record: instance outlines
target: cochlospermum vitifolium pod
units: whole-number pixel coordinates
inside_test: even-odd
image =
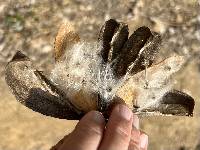
[[[147,27],[143,26],[137,29],[133,34],[129,36],[128,25],[122,22],[118,22],[113,19],[109,19],[101,28],[97,42],[82,42],[72,26],[66,23],[62,24],[56,37],[55,44],[55,66],[52,70],[50,75],[46,76],[33,65],[30,59],[21,52],[17,52],[13,58],[6,66],[6,80],[8,85],[19,102],[33,110],[42,114],[58,118],[67,119],[80,119],[86,113],[91,110],[96,110],[100,111],[107,117],[111,109],[115,104],[124,103],[136,114],[140,116],[157,115],[175,115],[192,116],[195,103],[193,98],[185,93],[173,89],[173,86],[169,79],[179,70],[184,62],[184,57],[180,56],[172,56],[156,64],[154,64],[161,42],[161,36],[157,33],[153,32]]]

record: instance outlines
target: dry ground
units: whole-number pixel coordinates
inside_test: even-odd
[[[167,57],[176,53],[176,54],[188,56],[187,63],[180,72],[176,76],[177,81],[176,88],[190,93],[196,99],[196,104],[194,117],[154,117],[141,119],[141,129],[145,131],[150,137],[150,150],[194,150],[200,139],[200,81],[200,7],[197,0],[171,0],[167,1],[159,0],[68,0],[46,0],[42,1],[36,0],[10,0],[6,1],[0,0],[0,94],[0,150],[41,150],[48,149],[66,134],[72,131],[77,122],[73,121],[61,120],[41,115],[26,108],[18,103],[10,92],[4,80],[4,69],[6,64],[17,50],[21,50],[29,56],[37,65],[41,69],[47,68],[47,72],[53,65],[52,55],[54,38],[58,28],[62,21],[66,20],[74,24],[82,39],[89,41],[93,41],[97,39],[97,34],[102,23],[109,18],[115,18],[121,21],[127,22],[130,27],[130,32],[142,25],[148,26],[153,30],[159,32],[163,37],[163,43],[159,57],[162,58]]]

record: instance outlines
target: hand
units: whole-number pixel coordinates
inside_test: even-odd
[[[92,111],[86,114],[79,122],[73,132],[66,136],[50,150],[147,150],[148,140],[148,136],[144,133],[138,130],[139,126],[139,120],[137,116],[132,114],[132,111],[126,106],[121,104],[114,107],[112,112],[107,124],[106,123],[104,118],[101,113],[96,111]]]

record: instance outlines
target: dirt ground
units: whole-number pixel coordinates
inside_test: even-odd
[[[176,81],[175,88],[186,92],[190,94],[195,98],[196,104],[194,113],[194,117],[150,117],[141,119],[141,129],[145,131],[150,137],[150,141],[149,150],[200,150],[196,147],[200,141],[200,59],[200,5],[197,0],[171,0],[167,1],[159,0],[48,0],[41,1],[37,0],[8,0],[6,1],[0,0],[0,95],[0,150],[47,150],[75,127],[77,121],[73,121],[61,120],[41,115],[19,104],[9,90],[4,79],[4,71],[6,63],[10,60],[17,50],[21,50],[32,59],[40,70],[44,70],[48,72],[53,65],[53,45],[55,36],[59,26],[64,20],[73,23],[82,40],[89,41],[93,41],[97,39],[97,35],[103,22],[110,18],[114,18],[120,21],[126,22],[129,26],[131,33],[138,27],[144,25],[161,34],[163,38],[163,42],[159,58],[164,58],[175,54],[187,56],[185,61],[187,62],[175,77]]]

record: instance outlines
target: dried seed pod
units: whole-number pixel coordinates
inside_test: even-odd
[[[65,22],[65,23],[62,24],[59,29],[56,37],[54,45],[55,45],[54,50],[55,56],[55,60],[57,61],[61,59],[67,49],[69,49],[76,43],[80,41],[79,35],[75,32],[73,26]]]
[[[187,95],[187,94],[180,91],[174,90],[167,92],[163,97],[160,102],[160,104],[161,105],[157,106],[158,111],[162,113],[163,114],[183,115],[192,116],[193,114],[194,104],[195,106],[194,100],[191,96]]]
[[[115,64],[114,62],[113,69],[114,75],[118,78],[119,78],[125,75],[127,71],[127,68],[134,62],[138,55],[140,51],[148,40],[152,35],[150,29],[147,27],[140,27],[130,36],[128,40],[125,44],[118,56],[118,57]]]
[[[110,43],[112,40],[114,33],[116,29],[116,27],[117,29],[119,25],[117,21],[113,19],[109,19],[111,20],[106,21],[104,25],[102,27],[99,34],[99,38],[98,38],[99,40],[102,44],[101,56],[104,62],[107,62],[108,60],[108,58],[109,52],[111,48]]]
[[[125,42],[127,41],[129,32],[128,31],[128,25],[124,23],[115,21],[116,20],[111,19],[107,21],[106,21],[104,25],[103,25],[99,34],[99,41],[102,42],[102,47],[101,54],[104,62],[108,62],[111,63],[117,57],[120,52],[121,48],[123,47]]]
[[[82,112],[86,113],[92,110],[98,110],[98,94],[94,92],[88,91],[87,89],[83,88],[81,89],[76,90],[74,89],[69,89],[68,94],[69,100],[76,108]]]
[[[117,55],[121,53],[122,46],[123,47],[125,42],[127,41],[129,32],[128,31],[128,25],[123,23],[119,23],[118,27],[116,28],[111,41],[110,44],[111,48],[108,55],[108,62],[111,63],[119,56]]]
[[[68,51],[76,44],[80,41],[79,35],[76,33],[72,25],[71,25],[67,23],[63,23],[60,27],[56,37],[55,44],[55,60],[58,61],[66,59],[67,58],[63,58],[63,55]],[[93,93],[86,93],[84,89],[80,89],[75,92],[72,90],[71,89],[70,95],[71,99],[69,99],[70,102],[79,109],[84,112],[88,112],[90,110],[96,109],[97,105],[97,94]]]
[[[48,116],[52,116],[57,118],[74,119],[78,119],[82,116],[82,112],[75,108],[68,100],[65,94],[61,91],[49,80],[40,72],[36,70],[29,58],[20,52],[17,52],[13,58],[8,64],[6,67],[6,81],[16,98],[20,102],[24,105],[33,110]]]
[[[173,91],[169,91],[165,94],[164,95],[157,104],[158,105],[151,105],[147,107],[142,109],[139,114],[139,115],[144,116],[142,115],[147,115],[147,113],[151,115],[154,115],[156,111],[158,114],[156,115],[168,115],[185,116],[193,116],[193,111],[195,103],[194,104],[194,99],[190,96],[185,93],[175,90],[171,90]]]
[[[145,44],[143,48],[140,51],[136,59],[133,63],[130,69],[131,74],[136,74],[136,73],[145,69],[145,67],[147,67],[151,66],[153,62],[155,59],[155,57],[158,52],[159,48],[161,44],[161,36],[157,33],[153,32],[155,33],[152,33],[152,35]]]
[[[104,67],[108,64],[112,64],[118,56],[125,42],[127,41],[129,32],[128,31],[128,25],[124,23],[118,22],[116,20],[110,19],[111,20],[106,21],[104,25],[102,27],[99,34],[99,40],[102,45],[102,47],[100,53],[103,62],[102,63],[102,68],[106,68]],[[99,110],[103,110],[107,108],[108,105],[105,99],[100,95],[99,94],[98,102]]]
[[[170,90],[172,85],[169,85],[168,81],[171,76],[180,69],[184,61],[183,57],[179,56],[174,56],[165,60],[160,63],[147,68],[148,76],[148,87],[146,87],[145,78],[145,71],[141,71],[134,75],[130,75],[123,85],[119,89],[116,94],[119,98],[124,100],[127,105],[135,112],[142,115],[154,112],[157,112],[165,114],[186,115],[192,115],[193,110],[194,106],[194,99],[186,94],[184,94],[181,92],[173,92],[176,94],[171,94]],[[180,100],[182,97],[183,101]],[[169,109],[173,108],[173,110]],[[175,106],[178,108],[173,107]]]
[[[179,70],[184,62],[183,57],[175,56],[169,58],[153,66],[154,57],[158,50],[161,40],[160,35],[152,32],[146,27],[142,27],[136,30],[127,41],[128,33],[128,29],[127,25],[111,19],[105,23],[100,33],[99,39],[102,46],[100,58],[98,48],[94,46],[89,47],[78,44],[72,48],[75,43],[79,40],[78,35],[73,32],[64,26],[60,29],[55,42],[55,56],[58,66],[64,63],[64,67],[55,70],[55,74],[60,75],[61,80],[58,85],[42,73],[36,70],[30,59],[20,52],[17,52],[16,54],[6,67],[6,80],[13,93],[22,104],[34,110],[43,114],[59,118],[72,119],[80,119],[86,113],[91,110],[98,110],[102,112],[105,117],[109,117],[110,110],[115,104],[124,103],[128,105],[136,114],[145,116],[150,114],[157,115],[167,114],[176,115],[192,115],[194,107],[194,99],[188,95],[179,91],[171,91],[172,87],[169,81],[169,77]],[[67,52],[69,59],[72,54],[72,62],[69,60],[62,62],[58,61],[64,59],[65,50],[70,50]],[[71,76],[66,78],[61,76],[67,74]],[[61,89],[60,84],[64,85],[65,89]],[[66,68],[71,71],[65,71]],[[88,52],[87,48],[91,48]],[[77,47],[79,50],[75,51]]]

